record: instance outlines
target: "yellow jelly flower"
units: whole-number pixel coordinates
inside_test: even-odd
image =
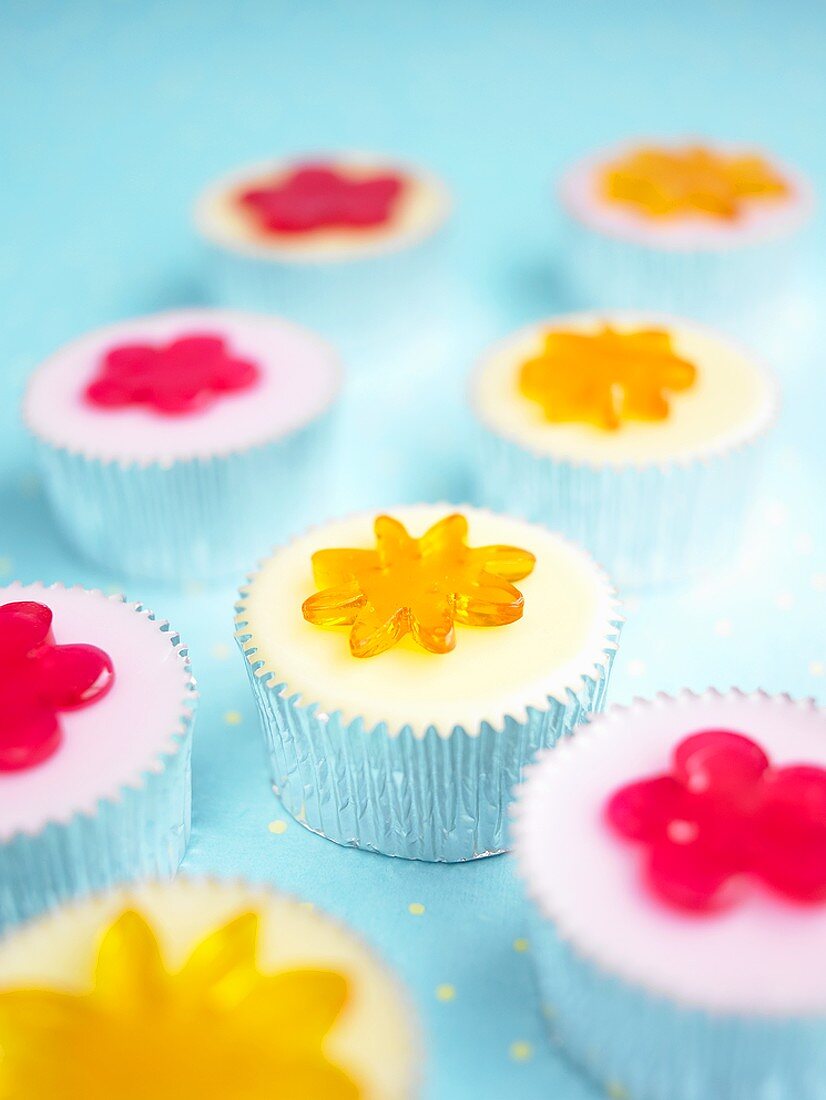
[[[697,373],[695,366],[675,353],[670,335],[666,330],[651,329],[620,332],[605,326],[597,332],[550,331],[545,334],[540,353],[524,362],[520,369],[518,384],[523,395],[539,403],[547,420],[553,423],[578,422],[592,424],[605,430],[617,430],[625,420],[662,421],[669,416],[670,409],[666,393],[684,391],[694,385]]]
[[[177,974],[166,970],[156,936],[142,915],[128,910],[118,917],[102,937],[91,991],[76,993],[42,988],[0,992],[0,1100],[211,1100],[306,1100],[313,1096],[329,1100],[357,1100],[361,1091],[345,1072],[326,1058],[324,1042],[347,1002],[348,986],[345,976],[328,970],[300,969],[262,974],[255,963],[259,915],[248,911],[204,937]]]
[[[535,557],[525,550],[499,545],[477,548],[467,547],[468,522],[462,514],[451,515],[434,524],[420,539],[412,538],[402,523],[384,514],[375,520],[376,549],[324,549],[312,555],[314,578],[320,590],[303,603],[303,616],[313,624],[326,627],[350,626],[349,647],[355,657],[371,657],[387,650],[409,632],[421,647],[433,653],[447,653],[455,647],[455,623],[473,626],[497,626],[514,622],[523,615],[523,594],[510,583],[526,577],[534,568]]]
[[[759,155],[730,155],[701,146],[688,146],[683,148],[638,148],[607,165],[602,172],[603,192],[609,200],[633,206],[648,217],[666,219],[691,214],[700,214],[711,218],[728,221],[736,220],[749,202],[779,199],[789,194],[789,184]]]

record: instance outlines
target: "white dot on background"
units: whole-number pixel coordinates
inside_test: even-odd
[[[228,658],[230,651],[229,646],[224,643],[216,643],[211,650],[212,657],[217,660],[225,660]]]
[[[778,527],[783,525],[786,521],[788,517],[788,510],[785,504],[779,501],[771,501],[766,506],[764,510],[764,516],[767,522],[772,526]]]
[[[808,667],[810,675],[817,677],[823,677],[826,673],[826,663],[815,660],[810,662]]]
[[[635,614],[639,612],[641,606],[640,601],[637,597],[631,596],[622,599],[622,608],[629,614]]]
[[[814,549],[814,541],[811,535],[807,534],[802,534],[795,540],[795,548],[800,555],[809,555],[813,553]]]
[[[634,659],[629,661],[628,666],[628,672],[631,677],[639,677],[645,674],[646,670],[646,665],[644,661],[640,659]]]
[[[774,602],[778,609],[783,610],[788,610],[794,606],[794,598],[793,594],[787,591],[784,591],[777,594]]]
[[[5,556],[0,556],[0,577],[5,577],[11,574],[13,563],[11,557]]]
[[[817,573],[812,576],[811,583],[813,588],[817,591],[826,591],[826,573]]]
[[[731,620],[727,619],[718,619],[714,625],[714,630],[715,634],[721,637],[727,637],[731,635],[733,628]]]

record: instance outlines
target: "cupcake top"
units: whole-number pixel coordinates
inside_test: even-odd
[[[533,901],[576,951],[602,970],[691,1006],[738,1013],[821,1014],[826,1008],[826,715],[810,702],[735,692],[640,701],[595,718],[570,741],[540,759],[522,789],[516,811],[516,848],[521,872]]]
[[[546,708],[549,695],[563,700],[600,666],[616,643],[618,613],[613,591],[604,575],[583,551],[544,528],[475,508],[442,504],[395,507],[385,514],[363,513],[317,527],[277,550],[263,562],[242,594],[237,617],[239,642],[259,675],[269,675],[273,687],[323,711],[340,713],[344,723],[361,717],[369,728],[383,722],[392,736],[408,725],[418,737],[431,726],[447,736],[456,725],[473,732],[484,722],[500,727],[507,715],[523,718],[528,707]]]
[[[162,768],[165,756],[177,752],[180,736],[191,719],[195,691],[187,659],[175,634],[138,605],[80,588],[13,583],[0,589],[0,702],[6,717],[0,724],[0,841],[7,841],[18,833],[35,833],[51,822],[65,823],[78,812],[93,813],[102,799],[116,799],[125,787],[138,786],[147,772]]]
[[[273,317],[213,309],[186,309],[130,320],[87,334],[50,357],[33,373],[24,400],[23,415],[28,427],[40,440],[98,460],[145,464],[219,456],[272,442],[306,426],[332,406],[340,385],[340,370],[336,354],[320,337],[289,322]]]
[[[213,243],[260,258],[292,262],[332,262],[362,258],[411,246],[433,233],[446,220],[450,205],[448,193],[441,181],[417,169],[375,157],[350,155],[270,162],[248,167],[206,189],[196,205],[196,224],[201,234]]]
[[[813,203],[811,187],[802,176],[761,150],[716,143],[639,141],[596,153],[575,164],[562,178],[559,197],[570,214],[586,224],[608,234],[656,247],[678,249],[716,249],[757,242],[796,231],[811,214]]]
[[[411,1095],[420,1057],[415,1030],[395,981],[352,933],[292,898],[238,883],[180,879],[173,883],[136,886],[68,906],[19,930],[0,946],[0,1039],[4,1052],[0,1080],[3,1095],[80,1096],[92,1100],[242,1095],[249,1098],[324,1096],[325,1100],[401,1100]]]
[[[540,455],[596,466],[677,462],[712,456],[747,442],[767,428],[776,412],[777,392],[773,378],[739,347],[708,329],[672,317],[623,311],[582,313],[560,316],[522,329],[494,346],[475,370],[471,385],[473,405],[480,420],[492,431]]]

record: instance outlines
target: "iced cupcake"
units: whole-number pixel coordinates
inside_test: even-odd
[[[65,908],[18,931],[0,946],[0,1096],[39,1099],[61,1096],[89,1100],[169,1100],[213,1096],[263,1100],[276,1096],[291,1100],[410,1100],[416,1093],[421,1059],[417,1029],[395,979],[352,932],[298,901],[266,889],[239,883],[181,879],[170,885],[154,883],[102,895]]]
[[[480,494],[487,504],[551,526],[585,545],[621,585],[638,586],[682,579],[712,566],[733,552],[742,514],[758,472],[764,438],[776,415],[777,389],[772,377],[743,350],[709,330],[667,316],[610,312],[564,315],[523,329],[491,348],[471,378],[471,400],[479,425],[480,450],[476,466]]]
[[[390,338],[421,326],[421,319],[439,300],[438,242],[451,207],[448,192],[439,179],[417,168],[376,157],[342,155],[272,162],[243,169],[209,187],[196,202],[196,228],[210,248],[210,272],[214,293],[220,303],[275,311],[312,325],[350,348],[381,343],[382,332]]]
[[[0,929],[72,895],[138,875],[172,875],[184,854],[190,827],[190,753],[195,694],[186,651],[171,628],[139,605],[80,588],[14,584],[0,588],[0,697],[5,719],[0,725]]]
[[[166,579],[215,577],[238,571],[253,547],[266,548],[277,531],[288,532],[301,516],[301,503],[329,474],[324,462],[330,417],[340,386],[340,367],[335,353],[318,336],[276,318],[229,312],[191,309],[135,319],[94,332],[60,350],[35,371],[24,398],[24,419],[34,439],[50,503],[65,535],[86,557],[121,574]]]
[[[798,173],[761,150],[721,144],[655,141],[630,143],[589,156],[572,167],[562,178],[559,195],[568,220],[568,270],[588,305],[668,310],[720,321],[747,310],[767,308],[787,295],[797,271],[800,232],[810,219],[813,207],[812,186]]]
[[[418,505],[393,508],[388,515],[362,514],[317,527],[273,552],[243,590],[237,616],[238,640],[246,659],[270,755],[273,785],[288,811],[310,829],[337,842],[406,858],[458,861],[501,852],[506,846],[506,812],[511,790],[535,751],[567,736],[584,715],[601,708],[619,633],[617,604],[607,579],[582,551],[549,531],[500,515],[465,507]]]
[[[612,708],[531,769],[516,806],[515,845],[520,871],[535,910],[531,950],[538,967],[545,1012],[555,1038],[613,1095],[644,1100],[688,1100],[724,1096],[729,1100],[820,1100],[826,1078],[826,715],[807,700],[709,691]]]

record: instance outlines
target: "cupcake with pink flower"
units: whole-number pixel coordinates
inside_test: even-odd
[[[23,415],[36,447],[50,503],[66,538],[87,558],[122,574],[165,579],[200,578],[231,574],[300,516],[304,496],[325,479],[325,444],[340,385],[339,357],[319,336],[278,318],[215,310],[189,309],[131,320],[91,333],[58,351],[34,372],[25,395]]]

